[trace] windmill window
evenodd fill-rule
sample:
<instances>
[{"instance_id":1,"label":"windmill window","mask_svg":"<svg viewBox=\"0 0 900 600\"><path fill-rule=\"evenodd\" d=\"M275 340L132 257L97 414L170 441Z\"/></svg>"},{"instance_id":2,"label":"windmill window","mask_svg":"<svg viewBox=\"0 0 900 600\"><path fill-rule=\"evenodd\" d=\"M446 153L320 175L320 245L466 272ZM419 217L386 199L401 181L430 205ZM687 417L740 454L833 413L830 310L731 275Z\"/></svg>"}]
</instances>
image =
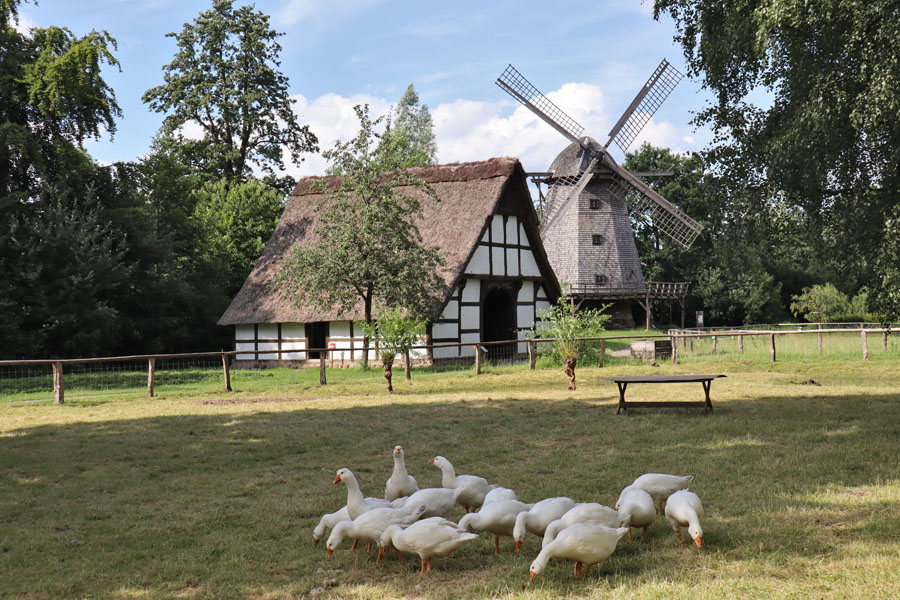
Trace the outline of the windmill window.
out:
<instances>
[{"instance_id":1,"label":"windmill window","mask_svg":"<svg viewBox=\"0 0 900 600\"><path fill-rule=\"evenodd\" d=\"M608 279L606 275L599 274L595 274L594 278L595 282L596 285L601 286L606 285L608 281Z\"/></svg>"},{"instance_id":2,"label":"windmill window","mask_svg":"<svg viewBox=\"0 0 900 600\"><path fill-rule=\"evenodd\" d=\"M589 207L593 210L597 210L601 208L601 200L598 198L590 198L589 203Z\"/></svg>"},{"instance_id":3,"label":"windmill window","mask_svg":"<svg viewBox=\"0 0 900 600\"><path fill-rule=\"evenodd\" d=\"M598 246L603 244L604 240L603 236L599 234L593 234L592 237L592 245Z\"/></svg>"}]
</instances>

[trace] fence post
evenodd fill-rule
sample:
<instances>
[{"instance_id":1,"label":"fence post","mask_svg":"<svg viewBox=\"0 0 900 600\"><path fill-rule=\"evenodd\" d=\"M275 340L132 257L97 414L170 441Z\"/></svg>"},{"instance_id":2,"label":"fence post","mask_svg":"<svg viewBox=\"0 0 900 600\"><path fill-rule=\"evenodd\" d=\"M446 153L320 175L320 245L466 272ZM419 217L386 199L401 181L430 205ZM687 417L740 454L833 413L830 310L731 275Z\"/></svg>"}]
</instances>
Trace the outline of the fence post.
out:
<instances>
[{"instance_id":1,"label":"fence post","mask_svg":"<svg viewBox=\"0 0 900 600\"><path fill-rule=\"evenodd\" d=\"M605 338L601 339L600 363L600 367L604 366L606 350L606 342Z\"/></svg>"},{"instance_id":2,"label":"fence post","mask_svg":"<svg viewBox=\"0 0 900 600\"><path fill-rule=\"evenodd\" d=\"M818 350L820 354L823 352L823 336L821 331L820 330L817 334L818 342Z\"/></svg>"},{"instance_id":3,"label":"fence post","mask_svg":"<svg viewBox=\"0 0 900 600\"><path fill-rule=\"evenodd\" d=\"M320 368L320 385L326 385L326 357L327 350L322 349L320 352L319 364Z\"/></svg>"},{"instance_id":4,"label":"fence post","mask_svg":"<svg viewBox=\"0 0 900 600\"><path fill-rule=\"evenodd\" d=\"M482 365L482 351L480 345L474 345L475 353L475 374L480 376Z\"/></svg>"},{"instance_id":5,"label":"fence post","mask_svg":"<svg viewBox=\"0 0 900 600\"><path fill-rule=\"evenodd\" d=\"M529 360L529 366L530 370L535 370L536 366L536 345L533 339L528 341L527 345ZM602 365L602 358L601 363Z\"/></svg>"},{"instance_id":6,"label":"fence post","mask_svg":"<svg viewBox=\"0 0 900 600\"><path fill-rule=\"evenodd\" d=\"M774 332L769 334L770 350L770 354L771 362L776 362L776 353L775 336Z\"/></svg>"},{"instance_id":7,"label":"fence post","mask_svg":"<svg viewBox=\"0 0 900 600\"><path fill-rule=\"evenodd\" d=\"M672 347L672 356L673 364L678 364L678 338L670 338Z\"/></svg>"},{"instance_id":8,"label":"fence post","mask_svg":"<svg viewBox=\"0 0 900 600\"><path fill-rule=\"evenodd\" d=\"M228 359L228 355L223 352L221 356L222 360L223 367L223 371L225 386L225 391L231 392L232 390L230 378L230 372Z\"/></svg>"},{"instance_id":9,"label":"fence post","mask_svg":"<svg viewBox=\"0 0 900 600\"><path fill-rule=\"evenodd\" d=\"M63 370L63 366L61 362L52 362L53 375L54 395L54 402L57 404L64 404L64 389Z\"/></svg>"},{"instance_id":10,"label":"fence post","mask_svg":"<svg viewBox=\"0 0 900 600\"><path fill-rule=\"evenodd\" d=\"M864 361L868 361L869 357L867 341L867 332L863 329L861 332L861 339L863 359Z\"/></svg>"},{"instance_id":11,"label":"fence post","mask_svg":"<svg viewBox=\"0 0 900 600\"><path fill-rule=\"evenodd\" d=\"M719 336L712 336L712 353L713 355L717 354L717 337Z\"/></svg>"},{"instance_id":12,"label":"fence post","mask_svg":"<svg viewBox=\"0 0 900 600\"><path fill-rule=\"evenodd\" d=\"M690 351L692 355L694 352L694 337L691 337L690 340Z\"/></svg>"},{"instance_id":13,"label":"fence post","mask_svg":"<svg viewBox=\"0 0 900 600\"><path fill-rule=\"evenodd\" d=\"M883 331L882 334L882 345L884 350L887 350L888 344L888 335L887 331Z\"/></svg>"},{"instance_id":14,"label":"fence post","mask_svg":"<svg viewBox=\"0 0 900 600\"><path fill-rule=\"evenodd\" d=\"M739 354L744 354L743 335L739 335L737 336L738 340L738 346Z\"/></svg>"},{"instance_id":15,"label":"fence post","mask_svg":"<svg viewBox=\"0 0 900 600\"><path fill-rule=\"evenodd\" d=\"M148 358L148 370L147 389L148 397L154 397L154 386L155 364L155 358Z\"/></svg>"}]
</instances>

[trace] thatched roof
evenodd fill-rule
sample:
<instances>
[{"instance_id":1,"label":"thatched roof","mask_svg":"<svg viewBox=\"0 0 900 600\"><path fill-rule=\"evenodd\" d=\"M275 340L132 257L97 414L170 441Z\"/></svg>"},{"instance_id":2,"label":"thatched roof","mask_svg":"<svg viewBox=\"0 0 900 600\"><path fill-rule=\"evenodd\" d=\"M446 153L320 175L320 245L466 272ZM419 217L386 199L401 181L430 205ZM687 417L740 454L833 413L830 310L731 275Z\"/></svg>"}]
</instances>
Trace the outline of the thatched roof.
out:
<instances>
[{"instance_id":1,"label":"thatched roof","mask_svg":"<svg viewBox=\"0 0 900 600\"><path fill-rule=\"evenodd\" d=\"M463 270L475 249L485 226L494 212L517 216L522 220L544 280L547 292L553 299L558 293L558 285L540 241L537 217L531 202L524 171L518 160L513 158L494 158L486 161L420 167L410 170L429 183L440 201L436 202L416 189L398 188L406 193L415 194L422 202L422 213L417 222L425 247L439 247L446 262L440 273L449 287L457 286L463 275ZM304 178L298 182L275 231L243 286L219 321L218 325L330 321L363 318L362 301L349 313L307 305L297 307L271 287L279 260L294 246L310 247L320 239L315 233L316 208L323 196L314 182L324 180L329 187L335 188L340 181L337 176Z\"/></svg>"}]
</instances>

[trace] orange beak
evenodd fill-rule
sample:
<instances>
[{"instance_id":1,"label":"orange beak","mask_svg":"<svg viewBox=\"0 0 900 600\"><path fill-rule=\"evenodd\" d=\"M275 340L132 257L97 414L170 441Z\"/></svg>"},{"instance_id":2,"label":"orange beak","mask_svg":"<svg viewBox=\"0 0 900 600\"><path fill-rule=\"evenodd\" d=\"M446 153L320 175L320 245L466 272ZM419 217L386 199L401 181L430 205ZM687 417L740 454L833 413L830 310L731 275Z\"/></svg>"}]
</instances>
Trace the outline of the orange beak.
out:
<instances>
[{"instance_id":1,"label":"orange beak","mask_svg":"<svg viewBox=\"0 0 900 600\"><path fill-rule=\"evenodd\" d=\"M530 576L529 583L533 582L534 580L538 575L536 572L532 571L530 571Z\"/></svg>"},{"instance_id":2,"label":"orange beak","mask_svg":"<svg viewBox=\"0 0 900 600\"><path fill-rule=\"evenodd\" d=\"M341 482L342 481L340 475L338 474L334 477L333 484L337 484Z\"/></svg>"},{"instance_id":3,"label":"orange beak","mask_svg":"<svg viewBox=\"0 0 900 600\"><path fill-rule=\"evenodd\" d=\"M434 458L430 459L429 458L429 462L433 464L435 462L434 459Z\"/></svg>"},{"instance_id":4,"label":"orange beak","mask_svg":"<svg viewBox=\"0 0 900 600\"><path fill-rule=\"evenodd\" d=\"M703 538L699 537L694 540L694 545L695 545L699 548L703 547L702 546L702 539Z\"/></svg>"},{"instance_id":5,"label":"orange beak","mask_svg":"<svg viewBox=\"0 0 900 600\"><path fill-rule=\"evenodd\" d=\"M327 557L330 558L333 552L333 550L329 548L328 550L327 548Z\"/></svg>"},{"instance_id":6,"label":"orange beak","mask_svg":"<svg viewBox=\"0 0 900 600\"><path fill-rule=\"evenodd\" d=\"M522 542L520 541L516 541L515 545L516 547L516 552L518 552L521 550Z\"/></svg>"},{"instance_id":7,"label":"orange beak","mask_svg":"<svg viewBox=\"0 0 900 600\"><path fill-rule=\"evenodd\" d=\"M313 538L314 546L315 546L319 543L319 539L315 537Z\"/></svg>"}]
</instances>

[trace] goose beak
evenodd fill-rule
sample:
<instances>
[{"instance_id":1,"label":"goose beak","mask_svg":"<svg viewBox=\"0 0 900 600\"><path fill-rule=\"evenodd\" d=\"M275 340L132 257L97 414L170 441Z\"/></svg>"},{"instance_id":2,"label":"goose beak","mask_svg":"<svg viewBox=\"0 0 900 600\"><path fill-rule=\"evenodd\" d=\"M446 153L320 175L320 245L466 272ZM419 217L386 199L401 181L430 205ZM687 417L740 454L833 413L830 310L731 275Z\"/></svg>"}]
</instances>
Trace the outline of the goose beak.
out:
<instances>
[{"instance_id":1,"label":"goose beak","mask_svg":"<svg viewBox=\"0 0 900 600\"><path fill-rule=\"evenodd\" d=\"M522 542L520 541L516 541L515 545L516 547L516 552L518 552L521 550Z\"/></svg>"},{"instance_id":2,"label":"goose beak","mask_svg":"<svg viewBox=\"0 0 900 600\"><path fill-rule=\"evenodd\" d=\"M530 576L529 583L533 582L534 580L538 575L536 572L532 571L530 571Z\"/></svg>"},{"instance_id":3,"label":"goose beak","mask_svg":"<svg viewBox=\"0 0 900 600\"><path fill-rule=\"evenodd\" d=\"M433 457L431 460L430 458L428 462L433 464L435 461Z\"/></svg>"},{"instance_id":4,"label":"goose beak","mask_svg":"<svg viewBox=\"0 0 900 600\"><path fill-rule=\"evenodd\" d=\"M319 543L319 539L315 537L313 539L314 545L315 547Z\"/></svg>"},{"instance_id":5,"label":"goose beak","mask_svg":"<svg viewBox=\"0 0 900 600\"><path fill-rule=\"evenodd\" d=\"M328 549L327 550L327 557L330 558L333 552L334 551L330 548Z\"/></svg>"},{"instance_id":6,"label":"goose beak","mask_svg":"<svg viewBox=\"0 0 900 600\"><path fill-rule=\"evenodd\" d=\"M703 547L702 546L702 539L703 538L699 537L694 540L694 545L695 545L699 548Z\"/></svg>"},{"instance_id":7,"label":"goose beak","mask_svg":"<svg viewBox=\"0 0 900 600\"><path fill-rule=\"evenodd\" d=\"M334 477L333 484L337 484L341 482L342 481L340 475L338 474Z\"/></svg>"}]
</instances>

